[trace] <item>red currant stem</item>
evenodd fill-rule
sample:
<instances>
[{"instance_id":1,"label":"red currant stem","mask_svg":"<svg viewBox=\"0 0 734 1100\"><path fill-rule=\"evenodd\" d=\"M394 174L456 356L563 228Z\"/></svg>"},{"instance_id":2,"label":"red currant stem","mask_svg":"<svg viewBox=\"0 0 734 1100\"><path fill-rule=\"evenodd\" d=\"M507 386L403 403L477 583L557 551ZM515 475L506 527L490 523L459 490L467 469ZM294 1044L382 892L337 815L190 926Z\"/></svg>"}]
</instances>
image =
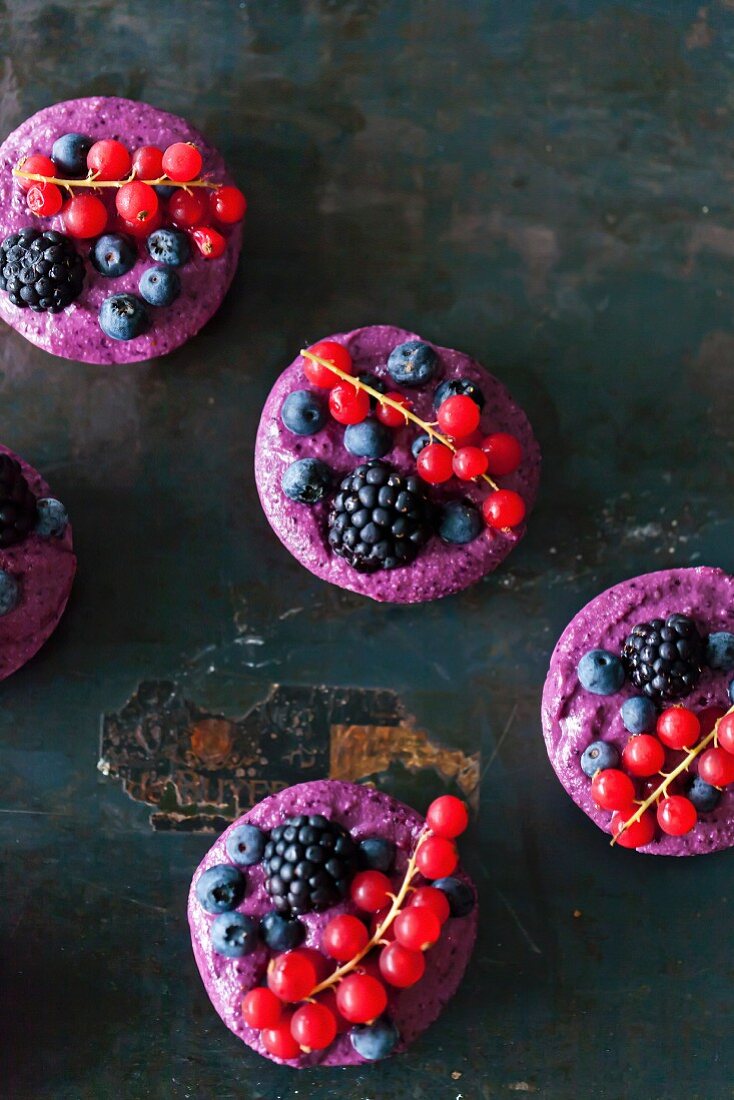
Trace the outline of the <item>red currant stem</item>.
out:
<instances>
[{"instance_id":1,"label":"red currant stem","mask_svg":"<svg viewBox=\"0 0 734 1100\"><path fill-rule=\"evenodd\" d=\"M613 847L619 836L633 824L639 821L644 812L655 802L666 795L671 782L687 769L693 761L716 737L719 724L724 718L734 713L734 705L728 711L717 720L712 730L690 750L681 762L670 773L664 774L663 782L641 803L636 811L622 826L610 842Z\"/></svg>"},{"instance_id":2,"label":"red currant stem","mask_svg":"<svg viewBox=\"0 0 734 1100\"><path fill-rule=\"evenodd\" d=\"M430 423L423 420L399 402L382 393L356 377L341 370L326 360L315 355L305 348L300 353L302 357L306 358L329 370L341 379L352 384L356 388L364 391L377 400L381 404L394 408L403 415L406 421L412 421L428 434L433 439L442 444L455 453L457 449L456 445L448 438L435 429L436 422ZM480 476L496 491L499 487L488 474Z\"/></svg>"},{"instance_id":3,"label":"red currant stem","mask_svg":"<svg viewBox=\"0 0 734 1100\"><path fill-rule=\"evenodd\" d=\"M383 941L385 933L396 918L409 891L410 885L417 872L416 861L417 854L423 842L433 833L427 827L419 836L406 868L404 879L396 895L394 895L390 909L365 946L352 958L334 971L311 991L308 998L313 998L319 993L337 983L349 973L354 970L371 949ZM334 369L327 363L316 360L330 369Z\"/></svg>"},{"instance_id":4,"label":"red currant stem","mask_svg":"<svg viewBox=\"0 0 734 1100\"><path fill-rule=\"evenodd\" d=\"M81 179L64 179L23 171L19 166L12 170L13 176L37 182L52 183L64 188L85 187L95 189L107 187L119 188L131 182L142 182L151 186L164 185L188 188L199 188L220 189L221 184L202 179L188 181L184 184L171 179L164 175L158 178L150 180L140 180L134 173L121 180L100 180L93 174Z\"/></svg>"}]
</instances>

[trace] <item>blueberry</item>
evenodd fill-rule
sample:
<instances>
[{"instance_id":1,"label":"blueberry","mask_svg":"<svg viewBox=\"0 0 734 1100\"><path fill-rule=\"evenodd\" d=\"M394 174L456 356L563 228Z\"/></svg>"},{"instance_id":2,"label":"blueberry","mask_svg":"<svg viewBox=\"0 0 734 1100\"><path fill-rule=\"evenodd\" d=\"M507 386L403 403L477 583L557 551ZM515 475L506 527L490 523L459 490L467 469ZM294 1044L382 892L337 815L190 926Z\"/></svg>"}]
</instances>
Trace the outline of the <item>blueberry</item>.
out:
<instances>
[{"instance_id":1,"label":"blueberry","mask_svg":"<svg viewBox=\"0 0 734 1100\"><path fill-rule=\"evenodd\" d=\"M295 917L284 916L273 910L264 914L260 922L260 933L265 943L271 950L279 952L292 950L301 944L305 935L304 925Z\"/></svg>"},{"instance_id":2,"label":"blueberry","mask_svg":"<svg viewBox=\"0 0 734 1100\"><path fill-rule=\"evenodd\" d=\"M225 846L227 854L232 861L238 865L247 866L259 863L263 856L266 842L266 837L262 830L253 825L247 823L233 829L228 835Z\"/></svg>"},{"instance_id":3,"label":"blueberry","mask_svg":"<svg viewBox=\"0 0 734 1100\"><path fill-rule=\"evenodd\" d=\"M577 670L579 681L584 688L594 694L603 695L609 695L619 690L624 682L624 667L619 657L608 651L601 649L595 649L586 653L580 660Z\"/></svg>"},{"instance_id":4,"label":"blueberry","mask_svg":"<svg viewBox=\"0 0 734 1100\"><path fill-rule=\"evenodd\" d=\"M475 906L475 894L469 885L452 876L451 876L435 880L430 884L445 893L449 902L451 917L463 917L469 914Z\"/></svg>"},{"instance_id":5,"label":"blueberry","mask_svg":"<svg viewBox=\"0 0 734 1100\"><path fill-rule=\"evenodd\" d=\"M104 234L94 243L90 255L91 262L97 271L104 276L111 278L121 277L133 268L137 259L137 252L135 246L127 237L117 234Z\"/></svg>"},{"instance_id":6,"label":"blueberry","mask_svg":"<svg viewBox=\"0 0 734 1100\"><path fill-rule=\"evenodd\" d=\"M454 500L445 504L440 513L438 521L438 533L443 541L453 544L467 544L476 538L483 528L484 524L477 508L468 501Z\"/></svg>"},{"instance_id":7,"label":"blueberry","mask_svg":"<svg viewBox=\"0 0 734 1100\"><path fill-rule=\"evenodd\" d=\"M657 715L655 706L651 700L645 697L635 696L626 700L622 705L620 712L625 729L632 734L638 734L648 732L655 728Z\"/></svg>"},{"instance_id":8,"label":"blueberry","mask_svg":"<svg viewBox=\"0 0 734 1100\"><path fill-rule=\"evenodd\" d=\"M620 754L615 745L601 740L597 740L590 743L582 754L580 763L582 771L591 779L598 771L610 768L617 768L620 761Z\"/></svg>"},{"instance_id":9,"label":"blueberry","mask_svg":"<svg viewBox=\"0 0 734 1100\"><path fill-rule=\"evenodd\" d=\"M706 644L705 659L708 666L714 669L730 671L734 668L734 634L722 631L713 633L708 636Z\"/></svg>"},{"instance_id":10,"label":"blueberry","mask_svg":"<svg viewBox=\"0 0 734 1100\"><path fill-rule=\"evenodd\" d=\"M389 1019L382 1017L372 1024L355 1026L349 1032L349 1037L353 1048L360 1056L369 1061L377 1061L390 1055L398 1043L400 1037L396 1027Z\"/></svg>"},{"instance_id":11,"label":"blueberry","mask_svg":"<svg viewBox=\"0 0 734 1100\"><path fill-rule=\"evenodd\" d=\"M696 775L692 779L688 787L687 793L690 800L694 805L698 811L706 813L714 810L720 801L722 792L716 787L706 782Z\"/></svg>"},{"instance_id":12,"label":"blueberry","mask_svg":"<svg viewBox=\"0 0 734 1100\"><path fill-rule=\"evenodd\" d=\"M388 388L384 380L371 372L363 372L357 375L358 379L377 391L383 394L387 392ZM377 400L369 394L370 406L373 410L377 404Z\"/></svg>"},{"instance_id":13,"label":"blueberry","mask_svg":"<svg viewBox=\"0 0 734 1100\"><path fill-rule=\"evenodd\" d=\"M733 705L734 703L734 679L731 679L729 686L729 697Z\"/></svg>"},{"instance_id":14,"label":"blueberry","mask_svg":"<svg viewBox=\"0 0 734 1100\"><path fill-rule=\"evenodd\" d=\"M69 522L67 510L61 502L53 498L39 498L36 503L37 515L35 530L38 535L44 538L48 538L53 536L60 537L64 532Z\"/></svg>"},{"instance_id":15,"label":"blueberry","mask_svg":"<svg viewBox=\"0 0 734 1100\"><path fill-rule=\"evenodd\" d=\"M163 264L159 264L143 272L139 285L140 294L149 304L159 307L169 306L178 298L181 292L181 281L178 272L173 268Z\"/></svg>"},{"instance_id":16,"label":"blueberry","mask_svg":"<svg viewBox=\"0 0 734 1100\"><path fill-rule=\"evenodd\" d=\"M410 340L399 345L392 350L388 358L387 367L388 372L396 383L415 387L423 385L434 377L438 364L438 355L430 345L418 340Z\"/></svg>"},{"instance_id":17,"label":"blueberry","mask_svg":"<svg viewBox=\"0 0 734 1100\"><path fill-rule=\"evenodd\" d=\"M459 378L445 380L437 388L434 394L434 406L437 410L449 396L464 395L471 397L480 408L484 407L485 399L481 390L471 379Z\"/></svg>"},{"instance_id":18,"label":"blueberry","mask_svg":"<svg viewBox=\"0 0 734 1100\"><path fill-rule=\"evenodd\" d=\"M135 338L146 330L149 324L149 316L145 304L138 298L131 294L117 294L109 297L103 302L99 314L99 324L105 334L110 337L117 340L127 340Z\"/></svg>"},{"instance_id":19,"label":"blueberry","mask_svg":"<svg viewBox=\"0 0 734 1100\"><path fill-rule=\"evenodd\" d=\"M422 433L413 440L411 447L411 453L414 459L416 459L420 453L431 441L431 437L426 433Z\"/></svg>"},{"instance_id":20,"label":"blueberry","mask_svg":"<svg viewBox=\"0 0 734 1100\"><path fill-rule=\"evenodd\" d=\"M239 958L251 953L258 946L257 923L252 917L237 912L220 914L211 924L211 941L214 951L221 955L231 958Z\"/></svg>"},{"instance_id":21,"label":"blueberry","mask_svg":"<svg viewBox=\"0 0 734 1100\"><path fill-rule=\"evenodd\" d=\"M245 879L238 869L229 864L214 866L203 872L197 881L195 889L197 898L204 909L208 912L216 914L231 911L241 902L245 894Z\"/></svg>"},{"instance_id":22,"label":"blueberry","mask_svg":"<svg viewBox=\"0 0 734 1100\"><path fill-rule=\"evenodd\" d=\"M290 499L300 503L315 504L324 498L332 483L332 474L330 468L321 460L313 458L304 458L292 462L284 473L282 479L282 487L284 492Z\"/></svg>"},{"instance_id":23,"label":"blueberry","mask_svg":"<svg viewBox=\"0 0 734 1100\"><path fill-rule=\"evenodd\" d=\"M4 570L0 569L0 616L3 616L13 610L18 603L19 595L19 585L16 579L11 574Z\"/></svg>"},{"instance_id":24,"label":"blueberry","mask_svg":"<svg viewBox=\"0 0 734 1100\"><path fill-rule=\"evenodd\" d=\"M361 422L347 426L344 433L344 446L352 454L359 457L374 458L381 458L391 450L394 444L393 435L387 426L376 420L369 418Z\"/></svg>"},{"instance_id":25,"label":"blueberry","mask_svg":"<svg viewBox=\"0 0 734 1100\"><path fill-rule=\"evenodd\" d=\"M170 266L180 266L186 264L190 256L190 248L187 235L180 231L172 229L159 229L150 234L146 241L148 252L153 260Z\"/></svg>"},{"instance_id":26,"label":"blueberry","mask_svg":"<svg viewBox=\"0 0 734 1100\"><path fill-rule=\"evenodd\" d=\"M323 427L327 419L327 415L325 405L317 395L307 390L297 390L290 393L285 400L281 409L281 419L286 428L295 434L303 436L308 436L316 433Z\"/></svg>"},{"instance_id":27,"label":"blueberry","mask_svg":"<svg viewBox=\"0 0 734 1100\"><path fill-rule=\"evenodd\" d=\"M160 199L166 200L170 198L177 189L175 186L162 184L154 185L154 189Z\"/></svg>"},{"instance_id":28,"label":"blueberry","mask_svg":"<svg viewBox=\"0 0 734 1100\"><path fill-rule=\"evenodd\" d=\"M51 157L58 171L60 177L74 178L87 176L87 155L93 143L92 139L82 134L73 132L60 137L53 143Z\"/></svg>"},{"instance_id":29,"label":"blueberry","mask_svg":"<svg viewBox=\"0 0 734 1100\"><path fill-rule=\"evenodd\" d=\"M385 873L391 870L394 863L396 848L395 843L385 838L375 837L368 837L359 842L359 852L360 862L363 867Z\"/></svg>"}]
</instances>

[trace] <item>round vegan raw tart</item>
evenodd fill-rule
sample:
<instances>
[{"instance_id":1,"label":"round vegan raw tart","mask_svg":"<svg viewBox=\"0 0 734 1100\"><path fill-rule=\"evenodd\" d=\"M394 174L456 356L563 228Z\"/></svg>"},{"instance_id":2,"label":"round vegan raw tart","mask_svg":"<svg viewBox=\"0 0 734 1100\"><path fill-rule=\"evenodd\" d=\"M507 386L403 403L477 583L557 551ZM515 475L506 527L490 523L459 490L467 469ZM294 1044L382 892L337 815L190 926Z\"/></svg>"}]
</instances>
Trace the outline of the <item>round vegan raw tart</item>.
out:
<instances>
[{"instance_id":1,"label":"round vegan raw tart","mask_svg":"<svg viewBox=\"0 0 734 1100\"><path fill-rule=\"evenodd\" d=\"M66 511L60 501L51 497L48 486L37 471L7 448L0 444L0 679L6 678L28 661L51 635L62 615L68 600L76 568L76 560L72 547L72 534Z\"/></svg>"},{"instance_id":2,"label":"round vegan raw tart","mask_svg":"<svg viewBox=\"0 0 734 1100\"><path fill-rule=\"evenodd\" d=\"M450 795L432 802L425 819L411 808L374 789L340 781L322 780L295 785L268 797L228 828L211 848L194 874L187 904L195 960L212 1003L226 1025L259 1055L296 1067L365 1064L404 1050L435 1020L458 987L474 945L477 926L476 887L458 865L456 839L468 823L466 804Z\"/></svg>"},{"instance_id":3,"label":"round vegan raw tart","mask_svg":"<svg viewBox=\"0 0 734 1100\"><path fill-rule=\"evenodd\" d=\"M217 310L233 278L241 245L244 196L236 189L220 154L183 119L140 102L114 97L91 97L61 102L37 112L7 137L0 149L0 314L11 327L41 348L59 356L99 364L127 363L164 355L190 340Z\"/></svg>"},{"instance_id":4,"label":"round vegan raw tart","mask_svg":"<svg viewBox=\"0 0 734 1100\"><path fill-rule=\"evenodd\" d=\"M552 656L542 700L543 729L550 760L563 786L590 818L622 846L658 855L698 855L734 845L734 578L716 568L698 567L663 570L626 581L600 594L578 613L560 637Z\"/></svg>"},{"instance_id":5,"label":"round vegan raw tart","mask_svg":"<svg viewBox=\"0 0 734 1100\"><path fill-rule=\"evenodd\" d=\"M526 416L502 384L467 354L431 344L403 329L381 325L338 334L305 349L279 377L265 403L256 440L255 475L262 506L275 533L294 556L316 576L379 601L410 603L434 599L466 588L496 568L524 535L526 518L537 496L541 455Z\"/></svg>"}]
</instances>

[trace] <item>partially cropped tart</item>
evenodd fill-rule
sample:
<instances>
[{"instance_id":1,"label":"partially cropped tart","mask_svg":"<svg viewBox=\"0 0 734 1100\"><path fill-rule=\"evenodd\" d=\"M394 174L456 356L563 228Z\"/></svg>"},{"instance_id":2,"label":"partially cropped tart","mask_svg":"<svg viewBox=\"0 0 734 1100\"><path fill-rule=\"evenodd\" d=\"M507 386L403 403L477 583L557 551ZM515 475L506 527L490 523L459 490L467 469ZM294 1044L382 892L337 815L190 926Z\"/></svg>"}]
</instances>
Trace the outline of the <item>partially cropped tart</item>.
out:
<instances>
[{"instance_id":1,"label":"partially cropped tart","mask_svg":"<svg viewBox=\"0 0 734 1100\"><path fill-rule=\"evenodd\" d=\"M330 337L304 349L277 381L265 405L256 441L255 474L263 508L276 534L298 560L320 578L381 601L410 603L433 599L463 589L496 568L522 537L538 488L540 453L527 418L500 382L466 354L429 343L411 332L390 326L370 326Z\"/></svg>"},{"instance_id":2,"label":"partially cropped tart","mask_svg":"<svg viewBox=\"0 0 734 1100\"><path fill-rule=\"evenodd\" d=\"M373 1062L405 1049L434 1021L459 985L473 947L477 927L476 888L460 867L457 840L468 824L464 801L447 794L432 802L426 818L382 792L350 783L322 780L290 787L265 799L226 830L209 851L194 875L189 896L188 913L196 962L210 998L225 1024L259 1055L299 1068L315 1065L357 1065Z\"/></svg>"}]
</instances>

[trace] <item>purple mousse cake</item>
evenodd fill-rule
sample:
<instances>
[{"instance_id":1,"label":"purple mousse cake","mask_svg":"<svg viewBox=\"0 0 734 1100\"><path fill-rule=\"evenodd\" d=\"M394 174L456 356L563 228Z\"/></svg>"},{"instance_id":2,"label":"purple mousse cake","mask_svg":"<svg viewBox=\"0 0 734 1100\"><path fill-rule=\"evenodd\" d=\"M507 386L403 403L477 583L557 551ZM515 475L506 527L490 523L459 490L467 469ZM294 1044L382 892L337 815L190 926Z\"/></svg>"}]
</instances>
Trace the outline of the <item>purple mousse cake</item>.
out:
<instances>
[{"instance_id":1,"label":"purple mousse cake","mask_svg":"<svg viewBox=\"0 0 734 1100\"><path fill-rule=\"evenodd\" d=\"M0 680L8 677L33 656L53 632L67 604L76 568L71 529L66 511L61 502L50 496L48 487L38 472L4 446L0 446Z\"/></svg>"},{"instance_id":2,"label":"purple mousse cake","mask_svg":"<svg viewBox=\"0 0 734 1100\"><path fill-rule=\"evenodd\" d=\"M734 578L716 568L700 567L658 571L620 583L593 599L573 619L555 646L543 694L542 722L549 758L563 786L585 813L619 845L651 854L680 856L701 854L731 847L734 838Z\"/></svg>"},{"instance_id":3,"label":"purple mousse cake","mask_svg":"<svg viewBox=\"0 0 734 1100\"><path fill-rule=\"evenodd\" d=\"M502 383L466 354L431 344L404 329L378 324L333 336L305 350L278 378L264 406L256 441L255 475L262 506L276 534L294 557L319 578L382 602L410 603L434 599L465 589L496 568L524 535L526 518L537 496L541 456L528 420Z\"/></svg>"},{"instance_id":4,"label":"purple mousse cake","mask_svg":"<svg viewBox=\"0 0 734 1100\"><path fill-rule=\"evenodd\" d=\"M216 312L234 276L241 244L245 197L234 187L221 155L183 119L143 103L115 97L91 97L57 103L36 113L9 135L0 148L0 314L9 325L34 344L58 356L99 364L129 363L163 355L187 342Z\"/></svg>"},{"instance_id":5,"label":"purple mousse cake","mask_svg":"<svg viewBox=\"0 0 734 1100\"><path fill-rule=\"evenodd\" d=\"M209 997L227 1027L258 1054L293 1067L360 1065L403 1051L435 1020L458 987L472 951L477 931L476 889L459 865L456 839L469 821L465 804L449 794L433 801L425 818L396 799L368 787L324 779L296 785L269 796L233 824L217 839L194 874L188 900L188 916L196 962Z\"/></svg>"}]
</instances>

